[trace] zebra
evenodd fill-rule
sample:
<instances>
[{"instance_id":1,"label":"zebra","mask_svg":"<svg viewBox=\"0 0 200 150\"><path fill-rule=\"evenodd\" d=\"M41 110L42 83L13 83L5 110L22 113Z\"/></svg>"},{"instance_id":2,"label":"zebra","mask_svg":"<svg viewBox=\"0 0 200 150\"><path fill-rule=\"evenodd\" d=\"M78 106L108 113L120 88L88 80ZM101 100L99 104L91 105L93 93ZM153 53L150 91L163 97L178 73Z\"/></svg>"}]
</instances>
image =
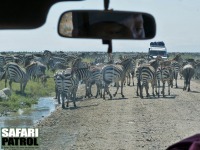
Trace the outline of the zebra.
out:
<instances>
[{"instance_id":1,"label":"zebra","mask_svg":"<svg viewBox=\"0 0 200 150\"><path fill-rule=\"evenodd\" d=\"M6 75L5 84L6 86L7 80L8 78L9 80L9 85L11 90L12 88L12 82L15 82L20 83L20 92L23 94L25 90L26 85L28 81L34 72L35 73L36 71L40 72L40 69L38 68L36 63L33 63L27 66L25 69L21 67L17 64L12 62L7 63L4 67L5 71L6 71Z\"/></svg>"},{"instance_id":2,"label":"zebra","mask_svg":"<svg viewBox=\"0 0 200 150\"><path fill-rule=\"evenodd\" d=\"M152 92L153 96L155 96L154 91L154 85L156 85L155 69L151 66L149 65L145 65L147 66L142 66L139 70L139 78L138 76L139 81L138 84L139 82L140 92L140 97L143 98L143 87L145 87L146 91L146 97L149 97L149 95L148 91L149 87L148 83L151 82L152 88Z\"/></svg>"},{"instance_id":3,"label":"zebra","mask_svg":"<svg viewBox=\"0 0 200 150\"><path fill-rule=\"evenodd\" d=\"M62 99L62 106L63 110L65 107L65 103L64 101L66 96L67 100L67 107L69 107L69 97L70 99L72 95L72 98L73 102L75 108L76 106L76 94L78 87L78 78L77 80L76 76L72 75L72 74L65 71L61 71L63 72L59 72L54 75L55 84L57 89L56 93L58 97L58 101L59 105L61 103L60 100L60 95Z\"/></svg>"},{"instance_id":4,"label":"zebra","mask_svg":"<svg viewBox=\"0 0 200 150\"><path fill-rule=\"evenodd\" d=\"M179 73L181 77L181 75L180 71L182 64L183 66L183 59L181 58L181 54L177 54L171 61L171 65L173 74L173 80L175 80L175 87L178 88L177 82L178 76Z\"/></svg>"},{"instance_id":5,"label":"zebra","mask_svg":"<svg viewBox=\"0 0 200 150\"><path fill-rule=\"evenodd\" d=\"M173 79L172 68L169 66L162 66L158 68L156 74L157 81L158 85L157 87L158 89L158 93L156 89L156 91L159 98L160 94L159 96L160 92L160 81L162 81L162 89L161 93L163 94L163 97L165 97L165 83L167 80L168 86L168 95L170 95L170 87L172 87L173 82L172 84Z\"/></svg>"},{"instance_id":6,"label":"zebra","mask_svg":"<svg viewBox=\"0 0 200 150\"><path fill-rule=\"evenodd\" d=\"M40 71L35 70L35 72L31 74L33 75L31 76L34 82L35 80L36 82L36 78L38 82L39 81L39 77L43 76L44 74L45 76L46 66L41 63L38 61L34 61L30 63L36 63L39 70L40 68Z\"/></svg>"},{"instance_id":7,"label":"zebra","mask_svg":"<svg viewBox=\"0 0 200 150\"><path fill-rule=\"evenodd\" d=\"M103 81L105 85L104 88L103 99L105 99L105 93L106 91L109 95L111 100L112 98L112 96L109 90L109 84L113 83L114 82L116 83L117 87L117 89L114 95L113 96L115 97L118 91L119 87L119 81L121 81L121 94L123 98L125 97L123 93L123 85L127 72L132 66L132 59L128 58L130 59L126 59L122 61L120 65L111 64L109 65L104 66L102 70Z\"/></svg>"},{"instance_id":8,"label":"zebra","mask_svg":"<svg viewBox=\"0 0 200 150\"><path fill-rule=\"evenodd\" d=\"M171 60L171 64L173 76L173 80L175 80L175 87L178 88L177 82L178 76L178 74L180 71L181 66L180 65L178 62L173 60L172 62ZM172 84L172 86L173 86L173 85Z\"/></svg>"},{"instance_id":9,"label":"zebra","mask_svg":"<svg viewBox=\"0 0 200 150\"><path fill-rule=\"evenodd\" d=\"M88 69L90 68L78 68L74 67L76 68L72 68L72 73L71 71L72 75L75 75L79 81L80 82L81 80L84 84L85 82L85 97L89 96L88 95L87 87L88 81L92 74L90 70Z\"/></svg>"},{"instance_id":10,"label":"zebra","mask_svg":"<svg viewBox=\"0 0 200 150\"><path fill-rule=\"evenodd\" d=\"M64 58L56 57L51 57L48 62L48 64L50 68L54 73L56 69L55 65L59 63L65 66L67 66L67 63L65 59Z\"/></svg>"},{"instance_id":11,"label":"zebra","mask_svg":"<svg viewBox=\"0 0 200 150\"><path fill-rule=\"evenodd\" d=\"M93 84L96 84L97 90L95 98L99 97L98 96L99 94L101 98L102 96L102 91L103 83L102 78L101 69L96 67L92 67L94 68L90 69L91 73L91 75L87 82L86 89L86 96L91 97L89 96L93 96L92 95L91 89Z\"/></svg>"},{"instance_id":12,"label":"zebra","mask_svg":"<svg viewBox=\"0 0 200 150\"><path fill-rule=\"evenodd\" d=\"M151 83L152 87L152 92L153 96L155 96L154 91L154 87L155 85L157 90L156 77L156 72L159 65L159 60L160 62L161 58L160 56L156 56L158 57L154 60L152 60L148 63L150 64L143 64L138 67L136 72L136 76L138 81L137 86L137 96L139 96L138 89L140 89L140 97L143 98L143 87L145 87L146 91L146 97L149 97L148 88L149 90L149 82Z\"/></svg>"},{"instance_id":13,"label":"zebra","mask_svg":"<svg viewBox=\"0 0 200 150\"><path fill-rule=\"evenodd\" d=\"M135 70L136 64L135 66L135 61L133 61L132 66L131 65L130 70L127 71L127 85L130 86L131 78L132 80L132 84L134 87L134 78ZM125 85L125 84L124 83L124 85Z\"/></svg>"},{"instance_id":14,"label":"zebra","mask_svg":"<svg viewBox=\"0 0 200 150\"><path fill-rule=\"evenodd\" d=\"M187 89L188 89L188 93L190 90L190 81L192 77L193 77L195 72L194 67L190 64L188 64L184 66L182 70L182 74L184 78L184 84L183 91Z\"/></svg>"}]
</instances>

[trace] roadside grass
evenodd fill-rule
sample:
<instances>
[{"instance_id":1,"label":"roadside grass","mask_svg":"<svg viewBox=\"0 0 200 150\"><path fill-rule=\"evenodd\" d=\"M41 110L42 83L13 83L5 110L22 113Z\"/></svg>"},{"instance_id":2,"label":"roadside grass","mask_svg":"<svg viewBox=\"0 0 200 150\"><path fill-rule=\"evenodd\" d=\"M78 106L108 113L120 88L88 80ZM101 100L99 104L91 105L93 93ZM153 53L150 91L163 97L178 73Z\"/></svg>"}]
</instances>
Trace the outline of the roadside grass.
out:
<instances>
[{"instance_id":1,"label":"roadside grass","mask_svg":"<svg viewBox=\"0 0 200 150\"><path fill-rule=\"evenodd\" d=\"M41 97L54 96L55 94L55 84L53 78L53 73L49 71L48 70L46 74L50 76L52 78L48 78L47 81L45 88L42 84L41 81L37 81L29 80L26 86L25 90L25 94L20 94L20 83L17 83L13 82L12 85L12 94L9 98L8 100L0 100L0 115L3 111L7 110L12 111L16 111L20 108L26 108L31 107L32 104L36 104L39 98ZM5 87L5 80L1 80L0 83L0 89L6 88ZM7 87L9 87L9 80L7 83Z\"/></svg>"}]
</instances>

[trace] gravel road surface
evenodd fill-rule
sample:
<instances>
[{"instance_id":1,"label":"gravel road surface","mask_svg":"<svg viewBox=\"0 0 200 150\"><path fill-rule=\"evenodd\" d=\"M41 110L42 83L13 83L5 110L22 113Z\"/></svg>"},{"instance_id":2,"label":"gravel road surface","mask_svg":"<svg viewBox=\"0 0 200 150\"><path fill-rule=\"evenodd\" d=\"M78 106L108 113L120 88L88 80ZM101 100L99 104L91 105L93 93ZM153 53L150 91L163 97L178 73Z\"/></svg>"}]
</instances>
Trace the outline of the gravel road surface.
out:
<instances>
[{"instance_id":1,"label":"gravel road surface","mask_svg":"<svg viewBox=\"0 0 200 150\"><path fill-rule=\"evenodd\" d=\"M179 88L171 88L171 95L164 98L146 98L142 99L136 96L136 86L126 87L124 89L124 94L126 98L122 99L121 94L117 94L113 100L104 100L101 98L82 99L77 102L78 107L74 110L72 102L69 109L62 109L59 105L57 108L49 117L41 121L36 126L40 128L40 149L45 150L45 149L58 150L136 150L164 150L170 145L184 138L200 132L200 82L195 80L191 81L191 92L182 91L183 84L183 80L178 81ZM83 96L85 90L81 87L78 91L78 97ZM111 87L111 92L114 93L116 87Z\"/></svg>"}]
</instances>

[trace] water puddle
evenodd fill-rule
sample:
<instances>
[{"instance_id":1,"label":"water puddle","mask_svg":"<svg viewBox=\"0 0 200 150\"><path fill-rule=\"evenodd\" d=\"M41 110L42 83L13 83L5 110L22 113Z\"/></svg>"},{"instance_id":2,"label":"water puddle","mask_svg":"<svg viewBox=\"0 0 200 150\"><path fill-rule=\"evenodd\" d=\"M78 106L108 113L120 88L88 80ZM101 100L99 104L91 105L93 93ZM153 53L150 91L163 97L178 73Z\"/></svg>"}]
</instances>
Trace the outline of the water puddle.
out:
<instances>
[{"instance_id":1,"label":"water puddle","mask_svg":"<svg viewBox=\"0 0 200 150\"><path fill-rule=\"evenodd\" d=\"M54 97L43 97L38 100L38 104L36 104L32 105L31 109L21 109L17 111L19 112L11 112L9 116L4 116L0 117L0 127L29 127L33 126L37 122L45 117L49 116L56 108L57 102L52 98Z\"/></svg>"}]
</instances>

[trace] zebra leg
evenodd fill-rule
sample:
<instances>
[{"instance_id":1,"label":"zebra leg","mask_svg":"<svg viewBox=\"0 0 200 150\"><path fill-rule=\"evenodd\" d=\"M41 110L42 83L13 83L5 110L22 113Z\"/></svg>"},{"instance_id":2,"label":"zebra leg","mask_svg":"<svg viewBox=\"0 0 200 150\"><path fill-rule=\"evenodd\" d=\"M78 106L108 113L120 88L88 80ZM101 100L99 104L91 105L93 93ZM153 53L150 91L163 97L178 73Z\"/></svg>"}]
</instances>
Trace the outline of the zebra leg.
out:
<instances>
[{"instance_id":1,"label":"zebra leg","mask_svg":"<svg viewBox=\"0 0 200 150\"><path fill-rule=\"evenodd\" d=\"M85 85L85 98L87 98L87 95L89 99L89 87L87 83Z\"/></svg>"},{"instance_id":2,"label":"zebra leg","mask_svg":"<svg viewBox=\"0 0 200 150\"><path fill-rule=\"evenodd\" d=\"M12 90L12 80L10 80L9 83L10 90Z\"/></svg>"},{"instance_id":3,"label":"zebra leg","mask_svg":"<svg viewBox=\"0 0 200 150\"><path fill-rule=\"evenodd\" d=\"M56 94L54 99L57 99L58 97L58 90L55 85L55 92ZM59 104L60 104L60 103L59 102Z\"/></svg>"},{"instance_id":4,"label":"zebra leg","mask_svg":"<svg viewBox=\"0 0 200 150\"><path fill-rule=\"evenodd\" d=\"M157 85L158 92L156 93L159 99L160 95L160 80L156 81L158 82L158 87Z\"/></svg>"},{"instance_id":5,"label":"zebra leg","mask_svg":"<svg viewBox=\"0 0 200 150\"><path fill-rule=\"evenodd\" d=\"M7 86L7 78L5 78L5 89Z\"/></svg>"},{"instance_id":6,"label":"zebra leg","mask_svg":"<svg viewBox=\"0 0 200 150\"><path fill-rule=\"evenodd\" d=\"M106 92L109 94L110 98L111 100L112 98L112 96L109 90L109 89L108 85L107 88Z\"/></svg>"},{"instance_id":7,"label":"zebra leg","mask_svg":"<svg viewBox=\"0 0 200 150\"><path fill-rule=\"evenodd\" d=\"M109 87L109 85L105 83L103 96L103 99L105 99L105 93L106 91L108 95L109 93L109 95L112 100L112 95L110 93L108 85Z\"/></svg>"},{"instance_id":8,"label":"zebra leg","mask_svg":"<svg viewBox=\"0 0 200 150\"><path fill-rule=\"evenodd\" d=\"M23 83L20 83L20 92L22 95L23 91Z\"/></svg>"},{"instance_id":9,"label":"zebra leg","mask_svg":"<svg viewBox=\"0 0 200 150\"><path fill-rule=\"evenodd\" d=\"M75 108L76 106L76 91L73 90L73 102Z\"/></svg>"},{"instance_id":10,"label":"zebra leg","mask_svg":"<svg viewBox=\"0 0 200 150\"><path fill-rule=\"evenodd\" d=\"M176 86L177 89L178 87L177 82L178 74L176 72L175 76Z\"/></svg>"},{"instance_id":11,"label":"zebra leg","mask_svg":"<svg viewBox=\"0 0 200 150\"><path fill-rule=\"evenodd\" d=\"M97 90L95 98L97 98L99 93L99 86L96 82L96 86Z\"/></svg>"},{"instance_id":12,"label":"zebra leg","mask_svg":"<svg viewBox=\"0 0 200 150\"><path fill-rule=\"evenodd\" d=\"M188 93L190 90L190 80L192 79L188 79Z\"/></svg>"},{"instance_id":13,"label":"zebra leg","mask_svg":"<svg viewBox=\"0 0 200 150\"><path fill-rule=\"evenodd\" d=\"M121 93L123 99L125 97L123 93L123 84L121 84ZM123 83L123 80L120 82Z\"/></svg>"},{"instance_id":14,"label":"zebra leg","mask_svg":"<svg viewBox=\"0 0 200 150\"><path fill-rule=\"evenodd\" d=\"M130 86L130 81L131 77L129 72L127 79L127 85Z\"/></svg>"},{"instance_id":15,"label":"zebra leg","mask_svg":"<svg viewBox=\"0 0 200 150\"><path fill-rule=\"evenodd\" d=\"M22 83L22 92L24 95L25 91L25 88L27 84L27 83L26 81L23 85Z\"/></svg>"},{"instance_id":16,"label":"zebra leg","mask_svg":"<svg viewBox=\"0 0 200 150\"><path fill-rule=\"evenodd\" d=\"M62 108L65 109L65 100L64 102L65 98L65 95L62 91L61 95L62 101ZM67 102L67 108L68 106L68 100Z\"/></svg>"},{"instance_id":17,"label":"zebra leg","mask_svg":"<svg viewBox=\"0 0 200 150\"><path fill-rule=\"evenodd\" d=\"M148 89L149 89L148 85L145 85L146 95L146 97L149 97ZM153 88L152 87L152 89L153 89Z\"/></svg>"},{"instance_id":18,"label":"zebra leg","mask_svg":"<svg viewBox=\"0 0 200 150\"><path fill-rule=\"evenodd\" d=\"M133 85L134 87L134 74L132 74L132 79Z\"/></svg>"},{"instance_id":19,"label":"zebra leg","mask_svg":"<svg viewBox=\"0 0 200 150\"><path fill-rule=\"evenodd\" d=\"M140 97L143 98L143 85L144 84L140 85Z\"/></svg>"},{"instance_id":20,"label":"zebra leg","mask_svg":"<svg viewBox=\"0 0 200 150\"><path fill-rule=\"evenodd\" d=\"M137 83L137 88L136 93L138 97L139 95L138 89L141 88L141 85L139 81Z\"/></svg>"},{"instance_id":21,"label":"zebra leg","mask_svg":"<svg viewBox=\"0 0 200 150\"><path fill-rule=\"evenodd\" d=\"M112 95L115 97L118 91L119 87L119 82L116 82L117 89L116 92ZM123 81L121 86L122 88L123 85Z\"/></svg>"},{"instance_id":22,"label":"zebra leg","mask_svg":"<svg viewBox=\"0 0 200 150\"><path fill-rule=\"evenodd\" d=\"M165 81L163 81L163 85L162 90L163 97L165 97Z\"/></svg>"},{"instance_id":23,"label":"zebra leg","mask_svg":"<svg viewBox=\"0 0 200 150\"><path fill-rule=\"evenodd\" d=\"M184 84L183 91L187 90L186 89L187 83L187 79L184 79Z\"/></svg>"},{"instance_id":24,"label":"zebra leg","mask_svg":"<svg viewBox=\"0 0 200 150\"><path fill-rule=\"evenodd\" d=\"M170 95L170 81L168 81L168 95Z\"/></svg>"},{"instance_id":25,"label":"zebra leg","mask_svg":"<svg viewBox=\"0 0 200 150\"><path fill-rule=\"evenodd\" d=\"M61 104L60 99L60 93L58 91L57 94L58 104Z\"/></svg>"}]
</instances>

